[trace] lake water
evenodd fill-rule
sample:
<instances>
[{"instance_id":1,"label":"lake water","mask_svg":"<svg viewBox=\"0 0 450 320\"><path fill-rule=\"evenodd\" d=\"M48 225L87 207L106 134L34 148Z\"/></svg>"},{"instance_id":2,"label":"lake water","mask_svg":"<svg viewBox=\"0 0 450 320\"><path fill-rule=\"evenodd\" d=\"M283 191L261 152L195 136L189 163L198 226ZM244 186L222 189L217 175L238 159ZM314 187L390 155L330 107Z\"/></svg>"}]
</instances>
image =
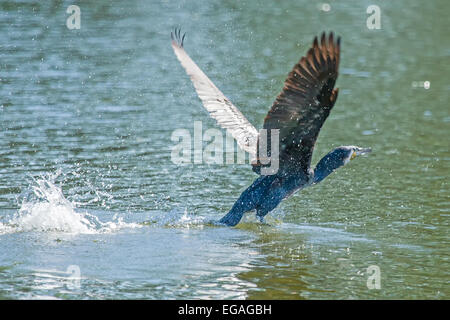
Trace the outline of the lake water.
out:
<instances>
[{"instance_id":1,"label":"lake water","mask_svg":"<svg viewBox=\"0 0 450 320\"><path fill-rule=\"evenodd\" d=\"M448 40L448 1L330 1L328 5L311 1L137 1L132 0L121 2L89 1L77 2L81 12L80 30L66 27L68 2L2 1L0 10L0 299L54 298L71 299L356 299L446 299L450 298L449 273L450 155L449 148L450 44ZM186 33L185 49L223 92L231 99L258 129L288 73L310 45L314 36L330 29L342 37L340 74L337 84L341 92L335 108L320 133L312 163L340 144L372 147L373 152L338 170L324 181L289 198L267 217L267 225L260 224L251 213L235 228L219 227L209 223L225 214L243 190L256 178L248 164L200 164L176 165L171 161L172 133L179 128L193 133L195 121L202 121L203 130L218 128L202 107L189 80L170 47L170 31L180 25ZM381 29L368 30L366 9L375 3L381 10Z\"/></svg>"}]
</instances>

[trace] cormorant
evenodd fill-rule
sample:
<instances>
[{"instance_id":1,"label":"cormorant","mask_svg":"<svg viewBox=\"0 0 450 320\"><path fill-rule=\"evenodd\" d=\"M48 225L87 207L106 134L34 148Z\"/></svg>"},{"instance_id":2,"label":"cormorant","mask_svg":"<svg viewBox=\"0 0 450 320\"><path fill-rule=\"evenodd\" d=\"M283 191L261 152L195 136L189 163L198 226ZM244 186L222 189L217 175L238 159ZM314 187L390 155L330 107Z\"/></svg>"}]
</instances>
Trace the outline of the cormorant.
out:
<instances>
[{"instance_id":1,"label":"cormorant","mask_svg":"<svg viewBox=\"0 0 450 320\"><path fill-rule=\"evenodd\" d=\"M357 156L368 153L372 149L353 146L345 146L337 147L322 158L313 170L311 167L311 160L314 146L320 130L336 101L339 90L334 88L338 73L340 50L340 37L335 40L333 31L327 36L323 32L319 41L315 36L312 46L294 67L287 77L282 90L276 99L264 120L263 129L267 130L264 135L267 149L260 157L261 152L259 145L265 141L255 128L212 82L186 53L183 47L185 35L181 36L180 30L176 29L172 35L172 47L177 57L191 79L199 97L206 109L222 128L226 129L236 140L239 147L253 155L252 167L254 172L260 175L240 196L231 209L219 222L231 226L238 224L244 213L255 209L260 221L285 198L297 191L321 181L338 168L346 164ZM272 129L278 134L278 139L272 142L273 136L267 138ZM277 160L275 171L263 170L270 167ZM270 157L278 150L276 159Z\"/></svg>"}]
</instances>

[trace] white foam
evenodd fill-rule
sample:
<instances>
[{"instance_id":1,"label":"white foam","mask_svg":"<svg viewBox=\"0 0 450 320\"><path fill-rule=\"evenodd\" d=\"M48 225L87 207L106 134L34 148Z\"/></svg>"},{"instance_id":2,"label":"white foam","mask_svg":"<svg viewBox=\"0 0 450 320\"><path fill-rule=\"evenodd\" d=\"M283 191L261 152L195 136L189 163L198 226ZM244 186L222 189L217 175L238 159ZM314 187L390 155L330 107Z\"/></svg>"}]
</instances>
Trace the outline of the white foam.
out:
<instances>
[{"instance_id":1,"label":"white foam","mask_svg":"<svg viewBox=\"0 0 450 320\"><path fill-rule=\"evenodd\" d=\"M14 228L8 225L6 225L0 222L0 235L3 234L9 233L13 233L14 232Z\"/></svg>"},{"instance_id":2,"label":"white foam","mask_svg":"<svg viewBox=\"0 0 450 320\"><path fill-rule=\"evenodd\" d=\"M106 233L116 231L123 228L131 228L140 227L139 224L125 222L120 218L114 218L113 221L102 222L95 216L77 209L76 203L68 200L63 195L61 186L58 186L54 181L60 173L59 171L54 174L39 178L34 180L34 185L31 187L32 195L31 199L24 199L16 215L6 224L0 224L0 233L37 231L44 232L53 231L74 234L83 234Z\"/></svg>"}]
</instances>

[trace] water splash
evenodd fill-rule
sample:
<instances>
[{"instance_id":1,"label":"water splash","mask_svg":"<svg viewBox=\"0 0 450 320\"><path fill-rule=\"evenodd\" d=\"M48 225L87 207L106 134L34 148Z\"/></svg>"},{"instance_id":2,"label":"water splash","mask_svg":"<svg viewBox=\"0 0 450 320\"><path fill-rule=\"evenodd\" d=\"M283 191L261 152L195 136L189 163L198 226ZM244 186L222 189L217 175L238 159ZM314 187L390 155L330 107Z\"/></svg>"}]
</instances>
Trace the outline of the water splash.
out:
<instances>
[{"instance_id":1,"label":"water splash","mask_svg":"<svg viewBox=\"0 0 450 320\"><path fill-rule=\"evenodd\" d=\"M168 212L160 212L154 215L149 219L141 223L141 225L152 225L164 227L183 228L203 228L207 222L204 217L194 216L196 215L189 214L186 207L182 213L179 209L175 209Z\"/></svg>"},{"instance_id":2,"label":"water splash","mask_svg":"<svg viewBox=\"0 0 450 320\"><path fill-rule=\"evenodd\" d=\"M10 233L14 232L14 228L8 225L9 224L4 224L0 222L0 235L3 234Z\"/></svg>"},{"instance_id":3,"label":"water splash","mask_svg":"<svg viewBox=\"0 0 450 320\"><path fill-rule=\"evenodd\" d=\"M5 224L0 224L0 233L23 232L33 231L46 232L54 231L75 234L84 234L107 233L115 231L124 228L131 228L140 227L139 224L124 222L122 218L115 216L112 221L102 222L95 216L86 212L82 212L76 208L78 203L66 199L62 191L61 186L56 184L55 180L61 173L60 169L55 173L34 179L30 194L23 199L19 210L10 221Z\"/></svg>"}]
</instances>

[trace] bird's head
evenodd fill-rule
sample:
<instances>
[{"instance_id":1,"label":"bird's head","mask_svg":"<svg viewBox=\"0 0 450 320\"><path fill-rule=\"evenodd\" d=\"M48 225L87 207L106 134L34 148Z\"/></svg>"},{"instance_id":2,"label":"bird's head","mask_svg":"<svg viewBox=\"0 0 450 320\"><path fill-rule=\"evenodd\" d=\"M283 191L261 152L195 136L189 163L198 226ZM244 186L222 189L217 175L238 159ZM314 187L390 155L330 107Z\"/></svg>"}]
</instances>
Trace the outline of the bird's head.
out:
<instances>
[{"instance_id":1,"label":"bird's head","mask_svg":"<svg viewBox=\"0 0 450 320\"><path fill-rule=\"evenodd\" d=\"M355 146L341 146L336 148L330 152L324 157L320 160L316 167L314 171L314 183L317 183L321 181L335 170L340 167L345 165L358 156L366 154L372 151L370 148L363 148Z\"/></svg>"},{"instance_id":2,"label":"bird's head","mask_svg":"<svg viewBox=\"0 0 450 320\"><path fill-rule=\"evenodd\" d=\"M372 152L371 148L364 148L356 146L340 146L335 149L331 152L333 156L331 157L334 158L339 163L340 161L340 165L345 165L358 156L366 154Z\"/></svg>"}]
</instances>

